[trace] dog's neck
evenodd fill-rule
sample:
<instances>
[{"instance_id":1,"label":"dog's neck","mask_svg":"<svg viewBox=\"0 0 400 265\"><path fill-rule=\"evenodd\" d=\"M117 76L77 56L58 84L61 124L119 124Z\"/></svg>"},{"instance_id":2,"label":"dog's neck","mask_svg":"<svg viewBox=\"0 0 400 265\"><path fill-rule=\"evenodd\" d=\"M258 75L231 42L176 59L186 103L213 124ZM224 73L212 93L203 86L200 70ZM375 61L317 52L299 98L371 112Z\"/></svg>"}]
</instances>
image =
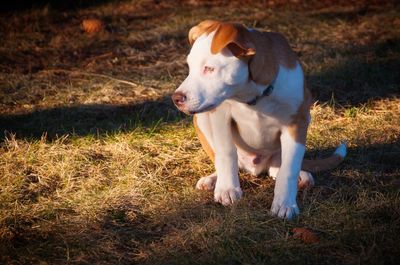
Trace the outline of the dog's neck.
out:
<instances>
[{"instance_id":1,"label":"dog's neck","mask_svg":"<svg viewBox=\"0 0 400 265\"><path fill-rule=\"evenodd\" d=\"M274 88L275 87L271 84L264 89L261 95L257 96L255 96L253 100L247 102L248 105L253 106L257 104L261 99L265 97L270 96Z\"/></svg>"},{"instance_id":2,"label":"dog's neck","mask_svg":"<svg viewBox=\"0 0 400 265\"><path fill-rule=\"evenodd\" d=\"M273 86L271 87L272 84L268 86L258 84L251 80L250 79L247 83L242 86L246 88L244 89L240 89L241 92L235 95L232 99L233 99L239 102L248 104L249 105L255 105L260 98L268 96L272 93Z\"/></svg>"}]
</instances>

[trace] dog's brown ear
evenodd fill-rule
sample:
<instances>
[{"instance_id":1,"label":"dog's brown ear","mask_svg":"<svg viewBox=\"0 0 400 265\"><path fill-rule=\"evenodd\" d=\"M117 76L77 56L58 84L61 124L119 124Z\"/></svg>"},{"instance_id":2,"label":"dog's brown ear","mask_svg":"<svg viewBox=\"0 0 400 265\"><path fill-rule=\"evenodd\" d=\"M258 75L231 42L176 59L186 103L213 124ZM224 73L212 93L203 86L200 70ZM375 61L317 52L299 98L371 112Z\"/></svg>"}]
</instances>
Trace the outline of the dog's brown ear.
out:
<instances>
[{"instance_id":1,"label":"dog's brown ear","mask_svg":"<svg viewBox=\"0 0 400 265\"><path fill-rule=\"evenodd\" d=\"M217 29L220 24L220 22L213 20L206 20L199 23L199 24L191 28L188 35L188 38L190 45L194 45L193 44L199 36L200 36L204 33L206 33L208 34Z\"/></svg>"},{"instance_id":2,"label":"dog's brown ear","mask_svg":"<svg viewBox=\"0 0 400 265\"><path fill-rule=\"evenodd\" d=\"M226 47L231 51L233 55L237 57L241 57L252 56L256 54L256 50L251 38L248 30L243 26L238 24L228 23L221 23L218 27L213 38L211 48L211 52L214 54L220 53L222 49Z\"/></svg>"},{"instance_id":3,"label":"dog's brown ear","mask_svg":"<svg viewBox=\"0 0 400 265\"><path fill-rule=\"evenodd\" d=\"M288 43L284 37L278 33L266 32L261 32L254 30L249 33L258 53L249 61L249 66L250 78L255 82L259 84L268 85L274 81L278 73L280 64L281 65L288 69L293 69L297 63L297 56L291 49Z\"/></svg>"}]
</instances>

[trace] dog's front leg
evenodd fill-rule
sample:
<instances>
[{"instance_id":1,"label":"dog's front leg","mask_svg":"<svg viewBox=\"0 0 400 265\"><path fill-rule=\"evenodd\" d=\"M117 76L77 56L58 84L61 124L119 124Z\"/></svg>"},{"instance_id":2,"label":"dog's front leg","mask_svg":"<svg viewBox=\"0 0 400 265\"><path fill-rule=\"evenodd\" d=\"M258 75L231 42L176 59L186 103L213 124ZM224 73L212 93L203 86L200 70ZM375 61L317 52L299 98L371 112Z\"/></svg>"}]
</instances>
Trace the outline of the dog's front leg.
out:
<instances>
[{"instance_id":1,"label":"dog's front leg","mask_svg":"<svg viewBox=\"0 0 400 265\"><path fill-rule=\"evenodd\" d=\"M242 192L239 181L238 172L238 163L237 150L232 138L231 119L230 112L223 107L220 107L210 114L210 119L215 152L215 164L217 176L217 179L214 192L214 200L226 206L232 204L241 198Z\"/></svg>"},{"instance_id":2,"label":"dog's front leg","mask_svg":"<svg viewBox=\"0 0 400 265\"><path fill-rule=\"evenodd\" d=\"M305 139L301 141L295 141L297 140L290 128L284 128L280 137L281 143L281 155L282 162L279 171L277 175L274 193L274 197L271 209L272 214L282 218L291 219L300 212L296 202L298 178L305 150L305 144L304 146Z\"/></svg>"}]
</instances>

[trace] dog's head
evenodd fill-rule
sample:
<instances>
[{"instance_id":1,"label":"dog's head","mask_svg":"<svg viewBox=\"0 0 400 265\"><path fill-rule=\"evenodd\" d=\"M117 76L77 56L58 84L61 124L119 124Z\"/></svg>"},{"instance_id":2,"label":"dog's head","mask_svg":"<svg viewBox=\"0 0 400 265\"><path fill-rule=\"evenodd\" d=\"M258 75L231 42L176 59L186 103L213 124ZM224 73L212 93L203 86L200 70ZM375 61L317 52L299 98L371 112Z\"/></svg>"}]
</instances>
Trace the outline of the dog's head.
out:
<instances>
[{"instance_id":1,"label":"dog's head","mask_svg":"<svg viewBox=\"0 0 400 265\"><path fill-rule=\"evenodd\" d=\"M207 20L193 27L189 32L189 42L192 46L191 50L187 58L187 62L189 67L189 74L172 96L175 105L182 111L188 114L200 113L215 108L223 101L233 97L242 92L244 86L249 80L249 60L256 54L256 48L254 42L248 29L239 24L228 23L224 23L216 21Z\"/></svg>"}]
</instances>

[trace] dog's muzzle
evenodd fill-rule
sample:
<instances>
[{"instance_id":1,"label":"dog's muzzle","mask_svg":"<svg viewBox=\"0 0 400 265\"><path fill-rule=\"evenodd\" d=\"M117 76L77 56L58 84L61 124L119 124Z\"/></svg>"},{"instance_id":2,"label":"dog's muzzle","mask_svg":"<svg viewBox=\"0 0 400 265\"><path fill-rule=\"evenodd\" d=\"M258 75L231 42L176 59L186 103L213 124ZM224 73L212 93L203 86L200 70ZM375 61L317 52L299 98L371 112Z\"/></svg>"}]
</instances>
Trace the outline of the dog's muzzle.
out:
<instances>
[{"instance_id":1,"label":"dog's muzzle","mask_svg":"<svg viewBox=\"0 0 400 265\"><path fill-rule=\"evenodd\" d=\"M176 92L171 96L172 100L176 106L180 109L185 105L186 99L187 99L185 94L181 92Z\"/></svg>"}]
</instances>

